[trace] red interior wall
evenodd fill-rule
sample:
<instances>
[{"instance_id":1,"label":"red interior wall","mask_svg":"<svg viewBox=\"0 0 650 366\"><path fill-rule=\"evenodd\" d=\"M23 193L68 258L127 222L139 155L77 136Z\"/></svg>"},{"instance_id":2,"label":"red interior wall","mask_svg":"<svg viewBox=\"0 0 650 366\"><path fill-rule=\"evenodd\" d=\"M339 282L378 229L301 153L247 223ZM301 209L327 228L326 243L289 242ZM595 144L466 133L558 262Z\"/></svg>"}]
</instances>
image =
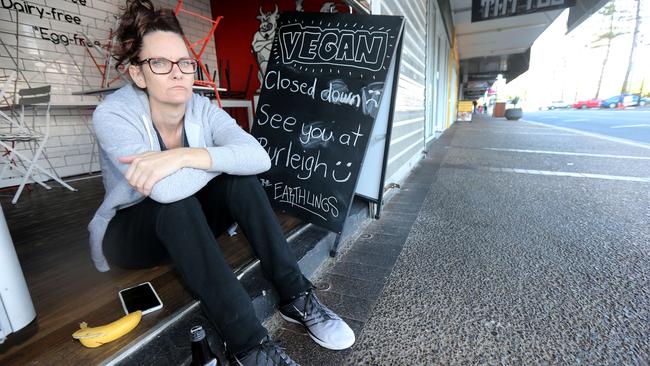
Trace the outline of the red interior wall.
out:
<instances>
[{"instance_id":1,"label":"red interior wall","mask_svg":"<svg viewBox=\"0 0 650 366\"><path fill-rule=\"evenodd\" d=\"M254 34L259 28L259 22L256 18L259 13L260 5L265 12L274 11L274 4L277 4L280 11L295 11L295 0L289 0L212 0L211 6L214 17L223 16L215 34L215 41L218 61L221 65L222 71L225 67L226 61L230 61L231 89L237 91L244 91L249 65L253 65L253 69L248 90L247 98L252 99L254 93L259 87L258 70L254 54L252 53L251 44ZM303 7L305 11L318 12L325 1L321 0L304 0ZM345 11L345 7L338 1L337 7L339 11ZM222 73L221 86L226 86Z\"/></svg>"}]
</instances>

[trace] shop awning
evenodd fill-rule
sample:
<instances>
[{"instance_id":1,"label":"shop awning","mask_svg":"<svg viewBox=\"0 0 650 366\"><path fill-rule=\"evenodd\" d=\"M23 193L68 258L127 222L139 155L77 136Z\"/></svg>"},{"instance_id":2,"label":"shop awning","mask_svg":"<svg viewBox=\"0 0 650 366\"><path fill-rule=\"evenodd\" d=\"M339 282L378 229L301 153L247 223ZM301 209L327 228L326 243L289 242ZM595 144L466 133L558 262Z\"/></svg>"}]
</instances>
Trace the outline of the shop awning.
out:
<instances>
[{"instance_id":1,"label":"shop awning","mask_svg":"<svg viewBox=\"0 0 650 366\"><path fill-rule=\"evenodd\" d=\"M452 11L458 44L460 59L468 59L491 56L498 56L522 53L527 51L542 32L558 17L562 10L554 10L500 18L476 22L472 22L472 0L451 0Z\"/></svg>"},{"instance_id":2,"label":"shop awning","mask_svg":"<svg viewBox=\"0 0 650 366\"><path fill-rule=\"evenodd\" d=\"M571 7L567 26L569 32L603 6L608 0L558 0L554 2L544 2L548 5L557 4L555 9L544 11L534 8L531 12L520 15L506 14L510 12L525 11L520 8L528 2L505 0L450 0L462 72L461 79L464 83L463 93L465 98L476 98L481 97L500 73L508 80L512 80L529 69L530 47L535 41L561 13L567 5ZM477 21L472 22L472 9L474 5L474 18L477 20L477 8L486 4L492 9L496 6L499 10ZM499 4L504 4L509 9L503 11ZM487 85L482 81L488 81Z\"/></svg>"},{"instance_id":3,"label":"shop awning","mask_svg":"<svg viewBox=\"0 0 650 366\"><path fill-rule=\"evenodd\" d=\"M567 22L567 33L570 32L606 4L610 0L577 0L575 6L570 9L569 16Z\"/></svg>"}]
</instances>

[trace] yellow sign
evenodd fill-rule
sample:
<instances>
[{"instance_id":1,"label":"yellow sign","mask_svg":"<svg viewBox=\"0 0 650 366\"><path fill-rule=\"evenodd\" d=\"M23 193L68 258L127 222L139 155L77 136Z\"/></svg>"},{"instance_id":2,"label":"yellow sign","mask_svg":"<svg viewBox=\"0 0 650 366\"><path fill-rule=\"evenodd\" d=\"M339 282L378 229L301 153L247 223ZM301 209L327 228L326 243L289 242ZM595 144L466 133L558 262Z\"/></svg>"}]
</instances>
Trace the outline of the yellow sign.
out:
<instances>
[{"instance_id":1,"label":"yellow sign","mask_svg":"<svg viewBox=\"0 0 650 366\"><path fill-rule=\"evenodd\" d=\"M467 101L463 100L458 102L458 112L473 112L473 105L472 101Z\"/></svg>"}]
</instances>

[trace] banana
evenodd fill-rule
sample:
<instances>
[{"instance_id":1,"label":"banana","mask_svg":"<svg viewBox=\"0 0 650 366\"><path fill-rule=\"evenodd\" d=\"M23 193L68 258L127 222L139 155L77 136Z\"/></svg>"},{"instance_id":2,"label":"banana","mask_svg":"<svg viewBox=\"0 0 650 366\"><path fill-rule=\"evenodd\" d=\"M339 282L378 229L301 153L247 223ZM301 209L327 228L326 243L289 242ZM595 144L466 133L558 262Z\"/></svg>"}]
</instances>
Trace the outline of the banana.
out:
<instances>
[{"instance_id":1,"label":"banana","mask_svg":"<svg viewBox=\"0 0 650 366\"><path fill-rule=\"evenodd\" d=\"M142 312L138 310L127 315L111 323L102 326L94 327L88 327L87 323L84 322L80 323L80 329L73 333L72 337L79 340L84 347L95 348L119 338L128 333L138 325L142 316Z\"/></svg>"}]
</instances>

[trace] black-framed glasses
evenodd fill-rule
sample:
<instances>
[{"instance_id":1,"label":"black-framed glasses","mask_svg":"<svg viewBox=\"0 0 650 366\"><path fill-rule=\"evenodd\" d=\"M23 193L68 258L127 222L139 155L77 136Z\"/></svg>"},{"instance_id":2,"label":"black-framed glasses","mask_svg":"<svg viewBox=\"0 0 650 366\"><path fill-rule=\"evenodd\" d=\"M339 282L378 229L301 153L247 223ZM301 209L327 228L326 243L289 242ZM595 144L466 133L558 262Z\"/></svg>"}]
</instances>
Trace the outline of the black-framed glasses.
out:
<instances>
[{"instance_id":1,"label":"black-framed glasses","mask_svg":"<svg viewBox=\"0 0 650 366\"><path fill-rule=\"evenodd\" d=\"M145 63L148 63L151 70L154 74L169 74L172 70L174 65L178 65L181 72L185 74L191 74L196 73L198 61L192 58L183 58L176 61L172 61L165 58L148 58L138 62L138 65L141 65Z\"/></svg>"}]
</instances>

